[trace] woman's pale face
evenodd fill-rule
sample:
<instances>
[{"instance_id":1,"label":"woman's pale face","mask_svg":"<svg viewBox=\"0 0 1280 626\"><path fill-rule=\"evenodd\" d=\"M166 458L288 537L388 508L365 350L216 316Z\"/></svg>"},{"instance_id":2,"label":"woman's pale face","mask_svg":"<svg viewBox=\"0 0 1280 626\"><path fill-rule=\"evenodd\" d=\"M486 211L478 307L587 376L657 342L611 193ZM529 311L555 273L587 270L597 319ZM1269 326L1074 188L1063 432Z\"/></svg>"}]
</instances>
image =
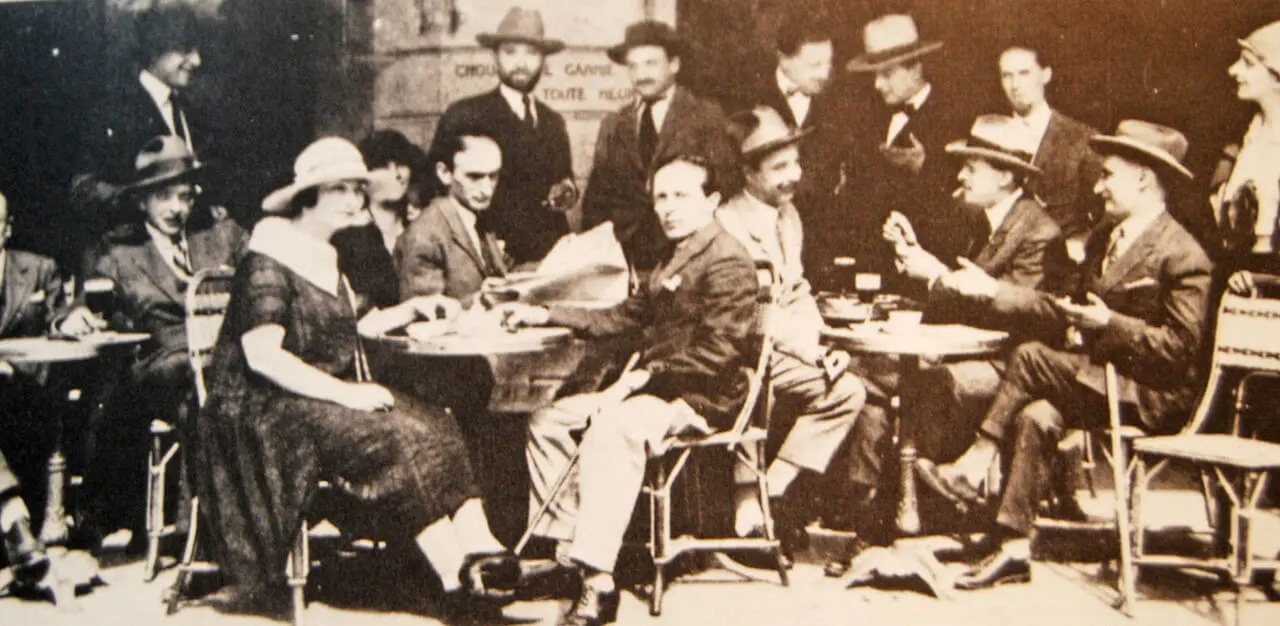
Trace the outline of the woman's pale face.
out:
<instances>
[{"instance_id":1,"label":"woman's pale face","mask_svg":"<svg viewBox=\"0 0 1280 626\"><path fill-rule=\"evenodd\" d=\"M1243 101L1257 101L1268 94L1273 97L1280 94L1280 79L1249 50L1242 50L1240 56L1236 62L1229 67L1228 73L1237 83L1237 97Z\"/></svg>"},{"instance_id":2,"label":"woman's pale face","mask_svg":"<svg viewBox=\"0 0 1280 626\"><path fill-rule=\"evenodd\" d=\"M317 217L332 227L333 232L362 224L367 222L366 199L366 184L361 180L345 180L319 186L316 205L312 210Z\"/></svg>"},{"instance_id":3,"label":"woman's pale face","mask_svg":"<svg viewBox=\"0 0 1280 626\"><path fill-rule=\"evenodd\" d=\"M391 183L384 185L375 185L376 200L391 202L395 202L404 198L411 182L411 168L407 165L398 163L394 161L390 161L382 167L371 171L376 174L385 177Z\"/></svg>"}]
</instances>

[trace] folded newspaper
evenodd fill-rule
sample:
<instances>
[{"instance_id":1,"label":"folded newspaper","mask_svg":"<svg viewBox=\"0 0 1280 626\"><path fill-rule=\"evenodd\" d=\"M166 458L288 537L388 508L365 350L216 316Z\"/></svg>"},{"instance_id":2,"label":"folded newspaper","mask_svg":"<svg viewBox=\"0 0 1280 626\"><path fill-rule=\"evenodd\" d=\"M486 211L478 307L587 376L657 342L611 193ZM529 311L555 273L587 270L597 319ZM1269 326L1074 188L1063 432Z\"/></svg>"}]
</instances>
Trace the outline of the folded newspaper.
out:
<instances>
[{"instance_id":1,"label":"folded newspaper","mask_svg":"<svg viewBox=\"0 0 1280 626\"><path fill-rule=\"evenodd\" d=\"M622 248L615 237L612 222L606 222L590 230L580 233L571 233L561 238L533 272L511 273L505 278L487 280L482 292L489 302L521 301L531 304L569 303L590 306L609 306L623 301L628 295L628 271Z\"/></svg>"}]
</instances>

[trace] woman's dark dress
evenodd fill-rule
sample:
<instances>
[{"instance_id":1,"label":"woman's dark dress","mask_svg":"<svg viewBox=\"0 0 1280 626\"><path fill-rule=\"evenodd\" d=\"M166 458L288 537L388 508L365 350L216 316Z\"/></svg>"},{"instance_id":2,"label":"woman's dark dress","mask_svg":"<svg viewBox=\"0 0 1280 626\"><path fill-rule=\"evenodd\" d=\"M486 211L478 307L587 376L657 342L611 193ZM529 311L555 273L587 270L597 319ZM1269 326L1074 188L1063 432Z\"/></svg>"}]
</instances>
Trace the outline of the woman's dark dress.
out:
<instances>
[{"instance_id":1,"label":"woman's dark dress","mask_svg":"<svg viewBox=\"0 0 1280 626\"><path fill-rule=\"evenodd\" d=\"M283 582L284 564L305 509L320 479L328 480L369 505L366 513L413 533L456 510L466 499L478 496L461 434L451 415L397 394L393 411L367 412L293 394L248 369L240 343L241 335L256 327L272 323L286 328L282 347L311 365L344 380L355 380L356 318L345 292L333 297L270 257L251 252L241 261L233 284L229 308L210 365L208 402L197 420L196 478L201 512L208 521L218 562L236 584L255 588Z\"/></svg>"}]
</instances>

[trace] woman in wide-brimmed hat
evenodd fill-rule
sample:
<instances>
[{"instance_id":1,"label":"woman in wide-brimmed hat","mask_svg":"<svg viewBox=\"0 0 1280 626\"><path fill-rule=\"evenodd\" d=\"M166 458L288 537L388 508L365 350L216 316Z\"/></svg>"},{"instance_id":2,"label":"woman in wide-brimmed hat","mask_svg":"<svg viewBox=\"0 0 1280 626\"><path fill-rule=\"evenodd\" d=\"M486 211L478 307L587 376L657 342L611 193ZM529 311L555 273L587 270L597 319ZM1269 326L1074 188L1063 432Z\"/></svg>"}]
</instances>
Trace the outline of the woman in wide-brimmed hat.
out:
<instances>
[{"instance_id":1,"label":"woman in wide-brimmed hat","mask_svg":"<svg viewBox=\"0 0 1280 626\"><path fill-rule=\"evenodd\" d=\"M256 227L233 283L228 310L210 365L210 397L197 423L198 447L195 469L202 510L210 519L218 561L234 583L218 600L232 610L260 609L263 600L278 600L283 581L283 563L317 483L323 478L360 502L359 516L377 514L382 529L414 540L441 578L447 610L493 615L519 579L518 562L490 534L461 434L451 414L392 392L370 380L360 336L375 336L420 318L447 316L460 310L457 302L438 296L418 297L386 310L363 310L338 268L330 237L362 219L370 174L354 144L332 137L315 141L296 158L294 182L268 195L262 206L267 215Z\"/></svg>"}]
</instances>

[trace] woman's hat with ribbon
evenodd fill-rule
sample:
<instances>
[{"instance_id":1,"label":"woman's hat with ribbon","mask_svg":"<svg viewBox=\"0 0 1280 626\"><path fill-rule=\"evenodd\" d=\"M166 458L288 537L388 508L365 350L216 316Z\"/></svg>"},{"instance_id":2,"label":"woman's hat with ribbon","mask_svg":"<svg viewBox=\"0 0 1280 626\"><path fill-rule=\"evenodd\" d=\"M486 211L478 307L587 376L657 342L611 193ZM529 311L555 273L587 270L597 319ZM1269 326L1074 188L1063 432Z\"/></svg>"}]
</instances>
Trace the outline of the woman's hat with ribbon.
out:
<instances>
[{"instance_id":1,"label":"woman's hat with ribbon","mask_svg":"<svg viewBox=\"0 0 1280 626\"><path fill-rule=\"evenodd\" d=\"M349 180L375 182L357 147L348 140L338 137L325 137L315 141L302 150L295 161L293 183L269 193L261 204L265 213L277 213L285 210L296 196L304 190L326 184Z\"/></svg>"}]
</instances>

